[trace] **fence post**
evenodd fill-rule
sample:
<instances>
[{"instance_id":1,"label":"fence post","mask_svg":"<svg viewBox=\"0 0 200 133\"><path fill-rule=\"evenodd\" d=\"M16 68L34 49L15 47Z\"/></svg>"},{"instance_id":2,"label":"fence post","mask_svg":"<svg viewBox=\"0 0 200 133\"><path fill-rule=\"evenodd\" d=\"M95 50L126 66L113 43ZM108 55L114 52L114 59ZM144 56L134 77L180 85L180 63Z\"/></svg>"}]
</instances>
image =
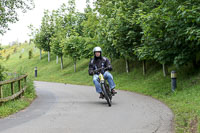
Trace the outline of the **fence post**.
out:
<instances>
[{"instance_id":1,"label":"fence post","mask_svg":"<svg viewBox=\"0 0 200 133\"><path fill-rule=\"evenodd\" d=\"M20 92L21 90L21 83L19 79L18 81L18 86ZM21 93L20 98L22 95Z\"/></svg>"},{"instance_id":2,"label":"fence post","mask_svg":"<svg viewBox=\"0 0 200 133\"><path fill-rule=\"evenodd\" d=\"M21 89L21 83L19 79L18 84L19 92Z\"/></svg>"},{"instance_id":3,"label":"fence post","mask_svg":"<svg viewBox=\"0 0 200 133\"><path fill-rule=\"evenodd\" d=\"M24 77L24 81L26 85L26 78L28 77Z\"/></svg>"},{"instance_id":4,"label":"fence post","mask_svg":"<svg viewBox=\"0 0 200 133\"><path fill-rule=\"evenodd\" d=\"M24 78L24 87L26 85L27 79L26 81L27 76L25 77ZM22 95L24 95L24 91L23 90Z\"/></svg>"},{"instance_id":5,"label":"fence post","mask_svg":"<svg viewBox=\"0 0 200 133\"><path fill-rule=\"evenodd\" d=\"M0 98L3 98L3 92L1 84L0 87Z\"/></svg>"},{"instance_id":6,"label":"fence post","mask_svg":"<svg viewBox=\"0 0 200 133\"><path fill-rule=\"evenodd\" d=\"M14 92L14 88L13 83L15 82L12 82L11 85L11 93L13 96Z\"/></svg>"}]
</instances>

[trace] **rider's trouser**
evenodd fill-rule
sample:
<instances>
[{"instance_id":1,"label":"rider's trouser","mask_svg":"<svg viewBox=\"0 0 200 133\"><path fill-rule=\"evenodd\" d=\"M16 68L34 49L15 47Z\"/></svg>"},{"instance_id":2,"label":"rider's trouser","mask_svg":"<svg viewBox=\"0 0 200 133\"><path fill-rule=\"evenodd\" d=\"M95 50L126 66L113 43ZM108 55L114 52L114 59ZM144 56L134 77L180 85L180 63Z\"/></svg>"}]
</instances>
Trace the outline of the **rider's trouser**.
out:
<instances>
[{"instance_id":1,"label":"rider's trouser","mask_svg":"<svg viewBox=\"0 0 200 133\"><path fill-rule=\"evenodd\" d=\"M107 80L109 84L111 90L115 88L115 84L113 80L113 76L110 74L112 73L110 73L107 71L106 71L103 76L104 76L105 80ZM102 92L101 86L98 80L99 76L96 74L94 75L93 76L93 82L96 88L96 90L98 93Z\"/></svg>"}]
</instances>

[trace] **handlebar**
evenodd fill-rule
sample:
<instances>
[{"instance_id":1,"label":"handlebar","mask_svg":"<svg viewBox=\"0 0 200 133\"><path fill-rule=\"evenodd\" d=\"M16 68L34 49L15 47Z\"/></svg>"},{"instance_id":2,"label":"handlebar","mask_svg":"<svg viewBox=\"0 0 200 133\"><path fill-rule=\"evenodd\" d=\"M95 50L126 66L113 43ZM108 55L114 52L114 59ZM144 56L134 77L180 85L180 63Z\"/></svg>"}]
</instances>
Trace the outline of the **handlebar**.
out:
<instances>
[{"instance_id":1,"label":"handlebar","mask_svg":"<svg viewBox=\"0 0 200 133\"><path fill-rule=\"evenodd\" d=\"M109 68L107 67L105 68L100 68L96 70L93 71L95 72L101 72L101 70L105 70Z\"/></svg>"}]
</instances>

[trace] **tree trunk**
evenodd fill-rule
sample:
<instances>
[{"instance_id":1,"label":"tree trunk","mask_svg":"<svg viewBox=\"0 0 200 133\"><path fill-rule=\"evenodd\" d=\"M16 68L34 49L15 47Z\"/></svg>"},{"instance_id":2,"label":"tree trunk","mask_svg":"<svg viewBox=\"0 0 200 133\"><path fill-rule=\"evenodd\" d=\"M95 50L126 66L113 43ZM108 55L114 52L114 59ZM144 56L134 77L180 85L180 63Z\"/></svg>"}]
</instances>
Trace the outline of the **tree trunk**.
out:
<instances>
[{"instance_id":1,"label":"tree trunk","mask_svg":"<svg viewBox=\"0 0 200 133\"><path fill-rule=\"evenodd\" d=\"M61 70L63 70L63 56L61 56Z\"/></svg>"},{"instance_id":2,"label":"tree trunk","mask_svg":"<svg viewBox=\"0 0 200 133\"><path fill-rule=\"evenodd\" d=\"M48 50L48 62L50 62L50 52Z\"/></svg>"},{"instance_id":3,"label":"tree trunk","mask_svg":"<svg viewBox=\"0 0 200 133\"><path fill-rule=\"evenodd\" d=\"M168 68L165 64L165 63L162 64L163 68L163 74L165 78L168 73Z\"/></svg>"},{"instance_id":4,"label":"tree trunk","mask_svg":"<svg viewBox=\"0 0 200 133\"><path fill-rule=\"evenodd\" d=\"M42 49L40 49L40 61L42 58Z\"/></svg>"},{"instance_id":5,"label":"tree trunk","mask_svg":"<svg viewBox=\"0 0 200 133\"><path fill-rule=\"evenodd\" d=\"M143 75L146 75L146 60L144 60L143 63Z\"/></svg>"},{"instance_id":6,"label":"tree trunk","mask_svg":"<svg viewBox=\"0 0 200 133\"><path fill-rule=\"evenodd\" d=\"M56 64L58 64L58 54L56 57ZM62 56L61 57L62 59Z\"/></svg>"},{"instance_id":7,"label":"tree trunk","mask_svg":"<svg viewBox=\"0 0 200 133\"><path fill-rule=\"evenodd\" d=\"M76 72L76 59L74 62L74 72Z\"/></svg>"},{"instance_id":8,"label":"tree trunk","mask_svg":"<svg viewBox=\"0 0 200 133\"><path fill-rule=\"evenodd\" d=\"M126 61L126 72L129 73L129 62L127 58Z\"/></svg>"}]
</instances>

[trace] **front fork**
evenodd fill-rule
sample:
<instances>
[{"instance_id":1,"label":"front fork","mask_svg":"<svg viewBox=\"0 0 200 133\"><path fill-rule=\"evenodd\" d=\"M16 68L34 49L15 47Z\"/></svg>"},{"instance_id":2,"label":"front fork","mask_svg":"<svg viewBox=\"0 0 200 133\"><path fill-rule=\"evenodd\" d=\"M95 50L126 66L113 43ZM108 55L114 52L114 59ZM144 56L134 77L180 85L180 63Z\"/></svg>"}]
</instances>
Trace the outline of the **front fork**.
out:
<instances>
[{"instance_id":1,"label":"front fork","mask_svg":"<svg viewBox=\"0 0 200 133\"><path fill-rule=\"evenodd\" d=\"M100 72L99 77L99 81L101 85L101 88L103 84L104 86L105 81L103 76Z\"/></svg>"},{"instance_id":2,"label":"front fork","mask_svg":"<svg viewBox=\"0 0 200 133\"><path fill-rule=\"evenodd\" d=\"M101 88L104 87L106 92L109 93L110 96L110 87L109 89L108 84L107 86L103 75L100 73L99 76L99 81L101 85ZM103 89L102 90L103 92ZM108 90L107 91L107 89L108 89ZM104 91L104 93L105 93L105 92Z\"/></svg>"}]
</instances>

